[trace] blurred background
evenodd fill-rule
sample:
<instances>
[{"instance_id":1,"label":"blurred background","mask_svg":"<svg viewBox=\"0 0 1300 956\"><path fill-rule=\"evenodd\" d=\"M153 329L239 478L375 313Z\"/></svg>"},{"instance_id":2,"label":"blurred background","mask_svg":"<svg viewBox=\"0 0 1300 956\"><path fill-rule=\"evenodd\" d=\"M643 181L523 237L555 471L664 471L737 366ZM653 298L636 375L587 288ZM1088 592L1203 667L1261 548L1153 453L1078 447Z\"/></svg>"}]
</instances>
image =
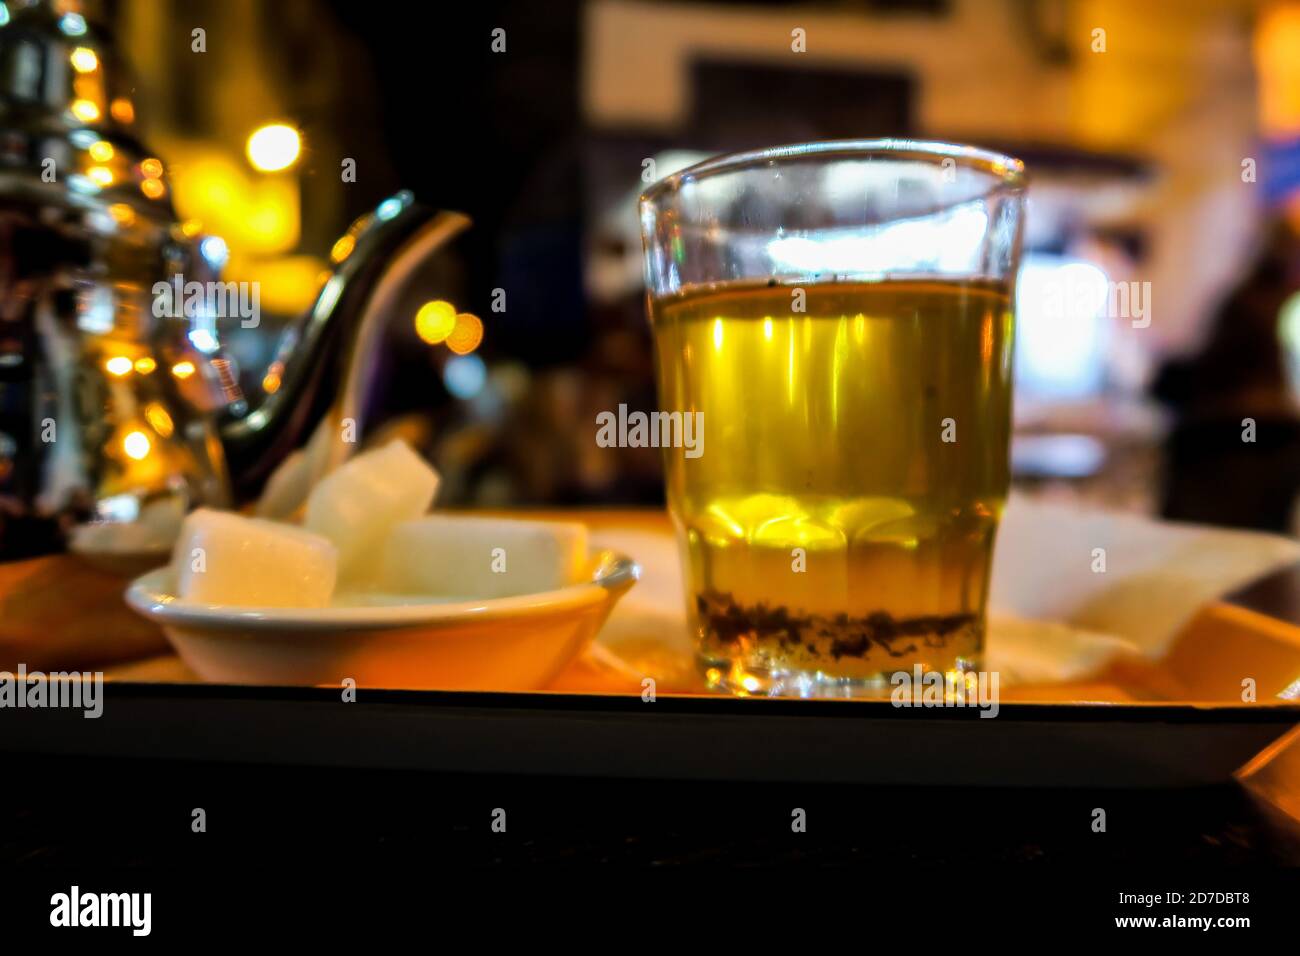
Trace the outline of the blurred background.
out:
<instances>
[{"instance_id":1,"label":"blurred background","mask_svg":"<svg viewBox=\"0 0 1300 956\"><path fill-rule=\"evenodd\" d=\"M107 0L74 6L108 26L132 69L131 106L145 143L166 164L178 217L219 240L225 279L260 281L264 326L232 334L246 393L275 391L274 330L310 306L350 221L402 188L433 206L466 212L475 226L427 288L416 289L392 321L368 421L405 429L444 472L444 504L484 506L651 504L663 500L657 449L599 449L592 438L599 410L654 408L652 353L645 316L636 204L648 158L659 178L717 152L821 138L901 136L967 141L1024 158L1033 181L1018 313L1015 479L1021 492L1188 520L1296 532L1300 471L1300 2L1261 0L870 0L798 3L657 3L604 0L446 4L338 0ZM448 299L465 318L451 332L417 321L421 303ZM1245 418L1255 421L1254 441L1242 441ZM1141 297L1117 306L1115 287ZM205 51L193 50L194 29L204 30Z\"/></svg>"}]
</instances>

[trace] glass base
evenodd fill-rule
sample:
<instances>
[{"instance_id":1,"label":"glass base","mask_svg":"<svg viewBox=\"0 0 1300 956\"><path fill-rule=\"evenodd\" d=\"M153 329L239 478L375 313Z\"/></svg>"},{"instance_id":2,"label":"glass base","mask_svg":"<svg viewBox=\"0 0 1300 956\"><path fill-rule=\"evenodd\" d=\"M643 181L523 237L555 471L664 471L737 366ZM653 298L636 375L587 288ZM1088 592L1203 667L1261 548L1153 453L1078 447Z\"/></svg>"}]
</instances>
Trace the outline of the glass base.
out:
<instances>
[{"instance_id":1,"label":"glass base","mask_svg":"<svg viewBox=\"0 0 1300 956\"><path fill-rule=\"evenodd\" d=\"M775 666L757 666L742 659L722 659L709 655L697 654L696 661L708 689L741 697L773 697L863 699L889 699L895 688L892 678L901 671L884 671L864 676L844 677L823 672ZM967 679L979 670L978 661L959 657L951 668L942 672L948 681ZM932 672L935 668L921 666L921 674ZM901 670L910 679L916 676L912 670Z\"/></svg>"}]
</instances>

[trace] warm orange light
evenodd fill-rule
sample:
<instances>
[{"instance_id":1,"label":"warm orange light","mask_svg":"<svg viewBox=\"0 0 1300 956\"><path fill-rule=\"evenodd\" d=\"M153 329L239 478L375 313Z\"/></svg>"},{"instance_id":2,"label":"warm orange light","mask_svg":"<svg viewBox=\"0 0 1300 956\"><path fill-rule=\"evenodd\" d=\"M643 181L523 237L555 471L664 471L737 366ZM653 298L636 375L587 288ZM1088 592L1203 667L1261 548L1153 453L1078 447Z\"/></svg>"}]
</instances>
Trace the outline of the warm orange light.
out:
<instances>
[{"instance_id":1,"label":"warm orange light","mask_svg":"<svg viewBox=\"0 0 1300 956\"><path fill-rule=\"evenodd\" d=\"M426 303L418 310L415 319L415 328L418 336L428 344L435 345L445 341L456 327L457 317L455 308L451 303L441 300L435 300Z\"/></svg>"},{"instance_id":2,"label":"warm orange light","mask_svg":"<svg viewBox=\"0 0 1300 956\"><path fill-rule=\"evenodd\" d=\"M196 369L195 365L188 360L184 360L173 365L170 372L178 379L183 380L187 379L195 373Z\"/></svg>"},{"instance_id":3,"label":"warm orange light","mask_svg":"<svg viewBox=\"0 0 1300 956\"><path fill-rule=\"evenodd\" d=\"M446 344L451 351L459 355L465 355L475 350L482 341L484 330L481 320L476 316L470 313L462 313L456 316L454 328L446 340Z\"/></svg>"},{"instance_id":4,"label":"warm orange light","mask_svg":"<svg viewBox=\"0 0 1300 956\"><path fill-rule=\"evenodd\" d=\"M160 198L164 195L166 190L160 179L147 179L141 182L140 187L143 194L150 199L156 199Z\"/></svg>"},{"instance_id":5,"label":"warm orange light","mask_svg":"<svg viewBox=\"0 0 1300 956\"><path fill-rule=\"evenodd\" d=\"M124 203L115 203L109 206L109 213L118 224L128 226L133 224L135 220L135 212L130 206Z\"/></svg>"},{"instance_id":6,"label":"warm orange light","mask_svg":"<svg viewBox=\"0 0 1300 956\"><path fill-rule=\"evenodd\" d=\"M336 263L340 263L350 255L355 246L355 239L351 234L346 234L336 241L331 250L330 259Z\"/></svg>"},{"instance_id":7,"label":"warm orange light","mask_svg":"<svg viewBox=\"0 0 1300 956\"><path fill-rule=\"evenodd\" d=\"M1300 9L1293 5L1277 4L1261 13L1255 32L1254 55L1258 85L1258 97L1260 125L1264 136L1281 139L1300 134Z\"/></svg>"},{"instance_id":8,"label":"warm orange light","mask_svg":"<svg viewBox=\"0 0 1300 956\"><path fill-rule=\"evenodd\" d=\"M90 73L97 69L99 65L98 57L94 50L86 47L77 47L70 53L70 60L74 70L80 73Z\"/></svg>"},{"instance_id":9,"label":"warm orange light","mask_svg":"<svg viewBox=\"0 0 1300 956\"><path fill-rule=\"evenodd\" d=\"M102 188L112 185L114 179L112 171L104 166L93 166L88 169L86 175L95 183Z\"/></svg>"},{"instance_id":10,"label":"warm orange light","mask_svg":"<svg viewBox=\"0 0 1300 956\"><path fill-rule=\"evenodd\" d=\"M194 219L189 219L181 224L182 233L186 236L191 238L199 234L202 228L202 223Z\"/></svg>"},{"instance_id":11,"label":"warm orange light","mask_svg":"<svg viewBox=\"0 0 1300 956\"><path fill-rule=\"evenodd\" d=\"M272 371L267 373L262 380L262 386L264 391L268 394L273 394L279 390L282 382L280 375Z\"/></svg>"},{"instance_id":12,"label":"warm orange light","mask_svg":"<svg viewBox=\"0 0 1300 956\"><path fill-rule=\"evenodd\" d=\"M292 246L297 230L296 209L273 202L261 202L247 206L243 218L246 229L257 241L258 248L286 248Z\"/></svg>"},{"instance_id":13,"label":"warm orange light","mask_svg":"<svg viewBox=\"0 0 1300 956\"><path fill-rule=\"evenodd\" d=\"M145 416L148 422L159 435L165 438L170 437L174 430L174 422L166 410L160 403L154 402L147 405L145 409Z\"/></svg>"},{"instance_id":14,"label":"warm orange light","mask_svg":"<svg viewBox=\"0 0 1300 956\"><path fill-rule=\"evenodd\" d=\"M123 440L123 449L127 456L135 460L141 460L148 456L151 448L151 442L145 433L139 430L128 433Z\"/></svg>"},{"instance_id":15,"label":"warm orange light","mask_svg":"<svg viewBox=\"0 0 1300 956\"><path fill-rule=\"evenodd\" d=\"M115 151L112 145L106 141L100 140L92 144L89 148L89 155L96 161L101 163L106 162L112 159Z\"/></svg>"},{"instance_id":16,"label":"warm orange light","mask_svg":"<svg viewBox=\"0 0 1300 956\"><path fill-rule=\"evenodd\" d=\"M163 174L164 169L162 162L156 158L147 158L141 162L141 173L148 179L159 179Z\"/></svg>"},{"instance_id":17,"label":"warm orange light","mask_svg":"<svg viewBox=\"0 0 1300 956\"><path fill-rule=\"evenodd\" d=\"M260 176L213 146L176 151L166 169L167 194L175 198L181 217L202 220L203 232L221 235L239 255L261 258L288 257L299 243L301 224L300 186L295 176ZM311 276L318 270L323 257L318 257ZM311 289L299 289L298 296L309 295ZM261 281L261 266L253 276ZM293 304L291 312L300 308Z\"/></svg>"},{"instance_id":18,"label":"warm orange light","mask_svg":"<svg viewBox=\"0 0 1300 956\"><path fill-rule=\"evenodd\" d=\"M132 102L128 99L120 97L113 100L110 105L110 113L115 120L123 124L129 124L133 122L135 117L134 108Z\"/></svg>"},{"instance_id":19,"label":"warm orange light","mask_svg":"<svg viewBox=\"0 0 1300 956\"><path fill-rule=\"evenodd\" d=\"M76 118L82 121L88 123L97 121L101 115L99 107L93 102L87 99L76 99L71 105L71 110Z\"/></svg>"},{"instance_id":20,"label":"warm orange light","mask_svg":"<svg viewBox=\"0 0 1300 956\"><path fill-rule=\"evenodd\" d=\"M120 377L125 375L131 372L133 368L133 362L129 357L120 355L112 357L105 362L105 368L112 375Z\"/></svg>"},{"instance_id":21,"label":"warm orange light","mask_svg":"<svg viewBox=\"0 0 1300 956\"><path fill-rule=\"evenodd\" d=\"M151 357L145 356L135 360L134 367L137 373L144 375L152 373L156 368L156 361Z\"/></svg>"}]
</instances>

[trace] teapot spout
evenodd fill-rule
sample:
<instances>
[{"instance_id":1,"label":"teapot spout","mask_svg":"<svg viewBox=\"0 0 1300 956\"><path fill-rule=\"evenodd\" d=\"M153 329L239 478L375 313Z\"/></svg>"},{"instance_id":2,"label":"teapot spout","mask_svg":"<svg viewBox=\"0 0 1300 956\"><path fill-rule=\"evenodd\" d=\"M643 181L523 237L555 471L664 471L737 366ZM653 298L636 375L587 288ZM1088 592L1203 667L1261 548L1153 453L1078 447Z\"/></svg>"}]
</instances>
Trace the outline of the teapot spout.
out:
<instances>
[{"instance_id":1,"label":"teapot spout","mask_svg":"<svg viewBox=\"0 0 1300 956\"><path fill-rule=\"evenodd\" d=\"M235 500L244 502L257 496L279 465L311 439L311 453L301 467L301 482L308 485L347 458L353 446L345 437L342 422L350 420L354 434L362 432L363 403L387 321L407 283L428 261L471 224L468 218L458 213L432 210L415 202L405 191L385 200L372 212L358 219L334 247L335 267L310 309L283 333L269 370L280 384L238 417L228 413L219 430Z\"/></svg>"}]
</instances>

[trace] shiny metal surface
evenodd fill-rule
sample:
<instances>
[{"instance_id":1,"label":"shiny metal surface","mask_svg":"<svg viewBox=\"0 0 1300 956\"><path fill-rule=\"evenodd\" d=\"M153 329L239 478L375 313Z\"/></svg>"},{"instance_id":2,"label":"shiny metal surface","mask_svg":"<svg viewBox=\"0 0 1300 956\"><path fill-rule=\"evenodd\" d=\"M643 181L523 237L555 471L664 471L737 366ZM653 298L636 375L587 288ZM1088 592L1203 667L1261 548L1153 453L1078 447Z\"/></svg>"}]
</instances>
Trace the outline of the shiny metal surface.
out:
<instances>
[{"instance_id":1,"label":"shiny metal surface","mask_svg":"<svg viewBox=\"0 0 1300 956\"><path fill-rule=\"evenodd\" d=\"M348 230L352 241L308 313L285 333L272 368L283 386L252 404L239 387L238 369L221 342L232 321L203 307L166 309L157 292L176 277L219 289L222 254L174 215L165 165L136 139L129 81L107 37L80 14L61 12L62 4L8 0L0 22L0 561L59 551L79 532L109 523L130 531L112 546L147 550L161 545L184 511L198 504L225 507L256 492L277 463L302 442L340 396L370 292L382 281L392 259L436 217L404 193L387 200Z\"/></svg>"}]
</instances>

